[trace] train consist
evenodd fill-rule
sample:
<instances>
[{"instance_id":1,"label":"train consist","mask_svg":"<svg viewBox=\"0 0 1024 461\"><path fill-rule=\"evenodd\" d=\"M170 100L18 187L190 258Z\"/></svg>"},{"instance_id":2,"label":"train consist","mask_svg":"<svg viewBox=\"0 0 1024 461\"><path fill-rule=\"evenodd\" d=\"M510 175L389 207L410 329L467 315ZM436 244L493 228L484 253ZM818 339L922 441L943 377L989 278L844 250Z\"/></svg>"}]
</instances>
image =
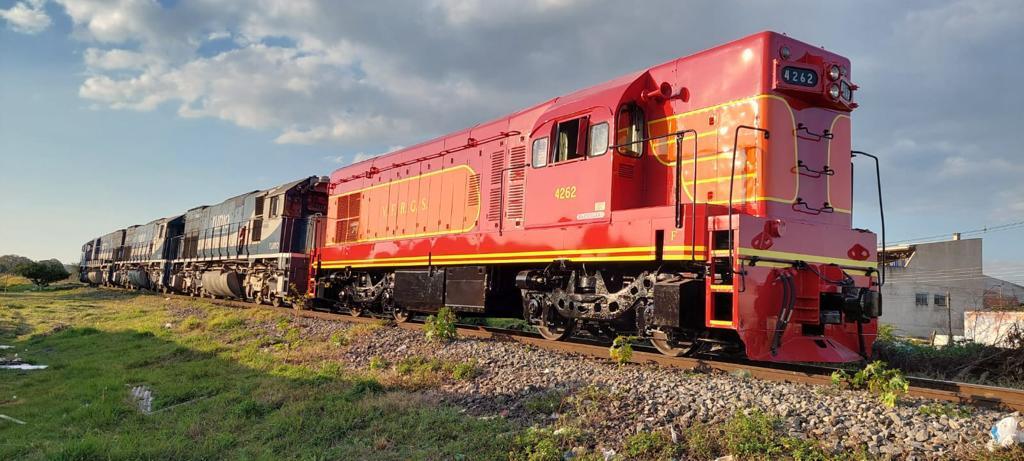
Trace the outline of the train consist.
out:
<instances>
[{"instance_id":1,"label":"train consist","mask_svg":"<svg viewBox=\"0 0 1024 461\"><path fill-rule=\"evenodd\" d=\"M312 177L96 238L83 246L82 281L280 304L300 292L310 302L362 315L372 313L402 320L445 307L473 316L522 316L550 340L561 340L583 330L595 336L638 335L669 356L713 350L739 353L758 361L854 362L870 354L881 310L875 233L852 227L851 111L857 107L848 59L777 33L764 32L554 99L450 135L338 169L328 178Z\"/></svg>"}]
</instances>

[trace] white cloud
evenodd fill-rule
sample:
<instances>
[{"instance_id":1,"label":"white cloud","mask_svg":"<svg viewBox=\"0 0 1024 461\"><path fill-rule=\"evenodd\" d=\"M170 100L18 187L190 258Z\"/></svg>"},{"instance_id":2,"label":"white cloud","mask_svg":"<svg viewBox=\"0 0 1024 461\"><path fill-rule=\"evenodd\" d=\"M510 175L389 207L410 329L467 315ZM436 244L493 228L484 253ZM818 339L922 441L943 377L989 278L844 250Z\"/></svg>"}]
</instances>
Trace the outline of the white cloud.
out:
<instances>
[{"instance_id":1,"label":"white cloud","mask_svg":"<svg viewBox=\"0 0 1024 461\"><path fill-rule=\"evenodd\" d=\"M86 66L94 70L138 70L153 65L161 64L161 60L155 56L130 50L122 49L115 49L105 50L94 48L87 48L84 54L84 59Z\"/></svg>"},{"instance_id":2,"label":"white cloud","mask_svg":"<svg viewBox=\"0 0 1024 461\"><path fill-rule=\"evenodd\" d=\"M10 8L5 10L0 9L0 17L6 20L9 26L14 30L22 33L33 34L41 32L49 27L52 21L44 9L46 0L27 0L18 2Z\"/></svg>"}]
</instances>

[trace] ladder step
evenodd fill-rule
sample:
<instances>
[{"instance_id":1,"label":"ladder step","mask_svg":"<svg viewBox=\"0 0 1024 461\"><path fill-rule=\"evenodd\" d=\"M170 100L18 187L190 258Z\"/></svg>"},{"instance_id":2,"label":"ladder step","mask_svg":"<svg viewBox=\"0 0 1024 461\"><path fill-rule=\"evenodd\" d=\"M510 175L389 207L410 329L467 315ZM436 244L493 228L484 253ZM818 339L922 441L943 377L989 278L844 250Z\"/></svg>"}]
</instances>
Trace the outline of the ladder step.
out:
<instances>
[{"instance_id":1,"label":"ladder step","mask_svg":"<svg viewBox=\"0 0 1024 461\"><path fill-rule=\"evenodd\" d=\"M711 291L718 292L733 292L733 284L711 284Z\"/></svg>"}]
</instances>

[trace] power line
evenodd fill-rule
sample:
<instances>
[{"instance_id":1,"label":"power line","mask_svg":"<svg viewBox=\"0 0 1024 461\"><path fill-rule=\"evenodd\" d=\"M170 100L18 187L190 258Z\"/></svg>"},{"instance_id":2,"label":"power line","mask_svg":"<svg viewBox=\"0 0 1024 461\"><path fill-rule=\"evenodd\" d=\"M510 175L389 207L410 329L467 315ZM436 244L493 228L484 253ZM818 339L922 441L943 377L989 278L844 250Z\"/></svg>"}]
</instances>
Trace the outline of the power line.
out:
<instances>
[{"instance_id":1,"label":"power line","mask_svg":"<svg viewBox=\"0 0 1024 461\"><path fill-rule=\"evenodd\" d=\"M1014 229L1020 227L1024 227L1024 220L1007 223L959 232L962 236L997 232ZM908 243L926 243L933 240L947 238L954 233L944 233L933 235L892 241L887 243L893 244Z\"/></svg>"}]
</instances>

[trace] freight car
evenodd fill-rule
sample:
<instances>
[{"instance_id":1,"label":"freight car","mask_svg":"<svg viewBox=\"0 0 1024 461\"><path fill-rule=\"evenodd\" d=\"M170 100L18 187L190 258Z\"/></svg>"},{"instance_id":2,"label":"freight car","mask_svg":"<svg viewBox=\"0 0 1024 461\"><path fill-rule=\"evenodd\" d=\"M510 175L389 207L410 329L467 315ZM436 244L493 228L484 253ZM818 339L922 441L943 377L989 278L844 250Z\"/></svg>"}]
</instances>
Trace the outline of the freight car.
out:
<instances>
[{"instance_id":1,"label":"freight car","mask_svg":"<svg viewBox=\"0 0 1024 461\"><path fill-rule=\"evenodd\" d=\"M432 313L442 306L477 315L489 315L513 304L547 339L560 340L581 329L596 335L639 334L665 353L674 356L711 348L740 351L755 360L841 362L869 355L882 305L876 281L876 234L852 227L851 112L856 106L849 59L777 33L764 32L527 108L512 115L337 170L330 176L328 216L311 275L310 295L358 315L370 310L403 321L413 313Z\"/></svg>"}]
</instances>

